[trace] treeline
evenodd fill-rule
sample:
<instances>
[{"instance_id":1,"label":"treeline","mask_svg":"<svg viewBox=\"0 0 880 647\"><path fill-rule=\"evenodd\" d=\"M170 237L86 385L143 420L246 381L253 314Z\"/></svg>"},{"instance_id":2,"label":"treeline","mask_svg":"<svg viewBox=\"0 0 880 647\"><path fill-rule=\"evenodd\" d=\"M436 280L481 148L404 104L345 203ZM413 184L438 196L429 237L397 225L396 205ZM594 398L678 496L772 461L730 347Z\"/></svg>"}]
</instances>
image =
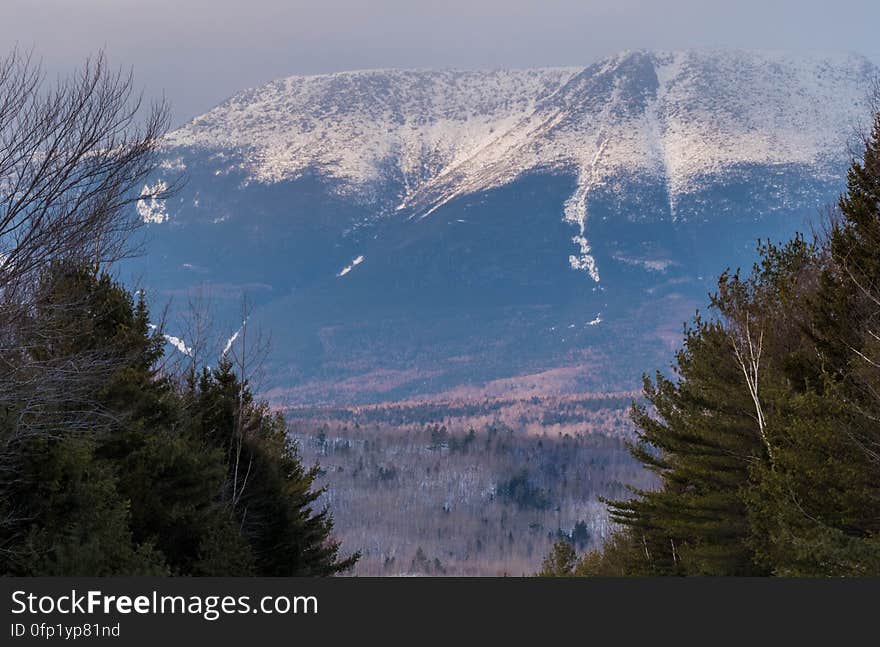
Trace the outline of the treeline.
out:
<instances>
[{"instance_id":1,"label":"treeline","mask_svg":"<svg viewBox=\"0 0 880 647\"><path fill-rule=\"evenodd\" d=\"M566 396L534 396L526 398L484 398L480 400L420 401L391 402L377 405L340 407L314 406L299 406L288 409L288 419L306 421L325 420L353 425L378 424L391 427L418 426L437 423L444 424L452 420L499 417L505 409L540 409L540 415L533 416L543 425L550 425L583 421L585 413L596 413L609 410L626 410L632 402L631 395L610 393Z\"/></svg>"},{"instance_id":2,"label":"treeline","mask_svg":"<svg viewBox=\"0 0 880 647\"><path fill-rule=\"evenodd\" d=\"M417 431L428 425L439 425L454 429L512 428L534 435L562 436L589 433L627 437L632 435L633 426L627 412L632 403L633 394L615 393L497 398L484 398L471 402L459 399L422 402L416 401L390 402L376 405L339 407L315 406L299 406L285 409L288 422L310 426L350 427L369 426L398 431Z\"/></svg>"},{"instance_id":3,"label":"treeline","mask_svg":"<svg viewBox=\"0 0 880 647\"><path fill-rule=\"evenodd\" d=\"M323 490L313 485L319 468L304 468L296 447L287 437L284 418L253 398L246 378L237 375L229 358L222 355L212 369L192 363L181 376L163 367L165 339L160 326L154 326L142 292L136 296L112 278L108 268L127 253L130 235L138 228L133 202L161 197L139 188L154 167L155 152L167 121L162 105L141 117L130 79L108 71L101 57L87 64L80 74L48 90L28 58L15 53L0 63L0 351L0 573L7 575L203 575L326 576L351 568L358 556L342 556L328 512L316 503Z\"/></svg>"},{"instance_id":4,"label":"treeline","mask_svg":"<svg viewBox=\"0 0 880 647\"><path fill-rule=\"evenodd\" d=\"M848 187L826 229L813 243L800 236L784 245L762 244L759 261L748 275L724 273L711 304L717 316L709 320L697 317L688 330L671 379L658 373L643 386L649 406L634 406L633 417L640 433L630 452L661 479L658 490L637 491L632 499L608 501L611 517L619 525L601 549L578 556L571 546L559 542L545 561L543 575L702 575L859 576L880 574L880 118L877 114L861 160L854 161L848 173Z\"/></svg>"}]
</instances>

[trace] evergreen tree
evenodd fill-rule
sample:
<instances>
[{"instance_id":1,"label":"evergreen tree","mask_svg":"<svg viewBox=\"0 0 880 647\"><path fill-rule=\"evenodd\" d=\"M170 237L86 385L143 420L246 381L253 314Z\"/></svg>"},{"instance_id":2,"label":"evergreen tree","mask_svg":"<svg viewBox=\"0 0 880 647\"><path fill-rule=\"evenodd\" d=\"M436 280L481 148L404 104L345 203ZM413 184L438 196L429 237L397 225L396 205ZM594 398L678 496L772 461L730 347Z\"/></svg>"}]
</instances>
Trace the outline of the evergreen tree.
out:
<instances>
[{"instance_id":1,"label":"evergreen tree","mask_svg":"<svg viewBox=\"0 0 880 647\"><path fill-rule=\"evenodd\" d=\"M271 412L265 404L255 402L247 384L240 381L233 371L231 361L224 356L215 370L203 372L189 413L194 428L226 457L226 480L223 497L231 508L254 555L256 573L267 576L327 576L349 569L358 560L358 554L343 558L339 557L340 543L332 538L332 520L327 509L315 510L316 501L325 490L314 487L318 466L307 469L302 465L295 443L287 437L286 422L281 414Z\"/></svg>"},{"instance_id":2,"label":"evergreen tree","mask_svg":"<svg viewBox=\"0 0 880 647\"><path fill-rule=\"evenodd\" d=\"M87 403L50 394L41 402L38 393L32 402L7 402L7 412L16 414L20 424L32 425L38 432L16 436L14 477L6 481L2 496L13 522L2 525L3 543L8 561L3 570L9 573L71 575L166 572L164 559L148 540L139 541L133 534L131 506L121 487L120 469L102 456L105 444L125 427L119 411L110 406L109 390L134 368L141 364L151 345L145 338L133 346L136 319L130 296L108 278L86 267L54 264L43 273L33 316L39 325L25 327L33 336L22 340L22 347L36 359L34 366L53 371L60 366L73 373L93 373L94 398ZM83 427L69 422L88 423Z\"/></svg>"},{"instance_id":3,"label":"evergreen tree","mask_svg":"<svg viewBox=\"0 0 880 647\"><path fill-rule=\"evenodd\" d=\"M626 527L638 559L645 561L637 568L646 574L756 574L747 541L749 529L745 505L738 493L747 482L750 463L761 451L749 413L750 403L731 355L726 334L717 322L698 321L687 333L685 345L677 357L678 382L673 381L658 373L653 381L645 380L645 395L652 408L634 407L633 417L639 429L639 442L631 447L632 453L659 476L663 485L659 490L639 492L636 499L611 504L612 519Z\"/></svg>"},{"instance_id":4,"label":"evergreen tree","mask_svg":"<svg viewBox=\"0 0 880 647\"><path fill-rule=\"evenodd\" d=\"M578 561L576 552L572 544L564 539L561 539L556 541L547 557L543 561L541 569L537 575L540 577L568 577L573 575Z\"/></svg>"},{"instance_id":5,"label":"evergreen tree","mask_svg":"<svg viewBox=\"0 0 880 647\"><path fill-rule=\"evenodd\" d=\"M750 506L754 508L762 557L779 573L801 575L859 575L880 573L880 423L880 255L880 113L865 146L863 160L854 160L849 171L847 191L839 202L839 213L816 264L816 288L805 300L809 343L796 362L799 378L806 377L789 399L789 417L781 427L780 452L774 467L759 474L759 487L749 495Z\"/></svg>"},{"instance_id":6,"label":"evergreen tree","mask_svg":"<svg viewBox=\"0 0 880 647\"><path fill-rule=\"evenodd\" d=\"M44 272L35 300L34 325L21 328L33 332L20 345L34 360L26 363L30 370L57 370L89 376L90 399L34 395L29 402L6 398L0 418L0 428L14 453L11 475L0 484L0 567L4 573L24 575L112 575L135 574L225 575L331 575L352 565L358 557L338 558L339 544L331 539L332 522L328 512L310 509L323 491L313 487L318 467L305 471L287 434L284 418L256 402L225 359L214 372L205 371L200 382L181 388L158 370L165 346L161 331L151 329L148 310L142 297L137 299L107 275L87 266L55 263ZM27 434L13 433L23 419L30 426Z\"/></svg>"},{"instance_id":7,"label":"evergreen tree","mask_svg":"<svg viewBox=\"0 0 880 647\"><path fill-rule=\"evenodd\" d=\"M717 316L709 321L697 318L676 358L674 376L645 381L646 406L633 407L639 437L631 452L659 477L659 487L626 501L609 502L611 517L620 527L601 549L584 555L571 572L586 575L880 575L880 384L880 179L880 118L878 114L863 157L851 165L846 193L839 202L839 215L826 238L814 245L797 236L786 245L760 245L760 261L747 276L723 273L712 306Z\"/></svg>"}]
</instances>

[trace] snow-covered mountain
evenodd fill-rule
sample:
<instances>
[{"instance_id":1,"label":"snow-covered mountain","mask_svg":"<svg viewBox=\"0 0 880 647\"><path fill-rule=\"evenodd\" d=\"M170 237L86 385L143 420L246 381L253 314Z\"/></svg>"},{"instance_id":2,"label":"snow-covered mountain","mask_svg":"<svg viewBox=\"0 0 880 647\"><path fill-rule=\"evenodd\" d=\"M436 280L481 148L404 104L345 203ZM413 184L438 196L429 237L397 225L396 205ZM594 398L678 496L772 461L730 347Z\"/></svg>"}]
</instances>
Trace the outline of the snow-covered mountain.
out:
<instances>
[{"instance_id":1,"label":"snow-covered mountain","mask_svg":"<svg viewBox=\"0 0 880 647\"><path fill-rule=\"evenodd\" d=\"M693 295L703 288L705 268L690 262L702 253L720 270L747 257L742 248L761 235L789 233L839 190L848 158L848 141L867 116L867 92L877 69L858 55L796 56L777 52L628 52L582 68L481 71L382 70L287 78L238 94L168 136L159 182L184 172L191 178L187 188L167 203L140 204L143 219L155 224L155 249L162 258L161 289L179 290L196 282L269 285L264 304L267 315L286 301L329 314L315 317L308 353L320 355L316 371L331 377L327 358L343 349L317 332L337 325L337 313L324 302L344 297L327 294L363 275L355 300L367 303L371 294L398 294L389 309L426 290L459 291L463 283L496 298L512 279L536 297L547 292L534 286L552 281L562 309L583 308L585 321L609 321L599 310L615 310L614 299L630 299L632 289L653 290L643 276L662 276L667 283L677 267L679 283L694 282ZM608 272L621 288L598 301L585 297ZM234 269L217 255L238 253L254 267ZM540 351L531 368L559 363ZM277 384L312 379L298 369ZM418 363L418 374L440 370L428 360ZM370 304L371 317L389 315Z\"/></svg>"}]
</instances>

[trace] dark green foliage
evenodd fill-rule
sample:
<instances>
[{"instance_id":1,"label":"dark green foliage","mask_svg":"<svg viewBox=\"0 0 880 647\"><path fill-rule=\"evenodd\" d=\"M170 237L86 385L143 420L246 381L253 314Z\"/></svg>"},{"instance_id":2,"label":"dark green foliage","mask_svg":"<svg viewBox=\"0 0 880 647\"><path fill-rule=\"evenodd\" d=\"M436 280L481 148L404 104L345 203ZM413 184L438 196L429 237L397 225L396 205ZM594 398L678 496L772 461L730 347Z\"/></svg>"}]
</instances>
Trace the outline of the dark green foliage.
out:
<instances>
[{"instance_id":1,"label":"dark green foliage","mask_svg":"<svg viewBox=\"0 0 880 647\"><path fill-rule=\"evenodd\" d=\"M574 575L574 571L578 561L577 554L571 543L562 538L554 543L550 553L543 561L541 569L537 575L540 577L569 577Z\"/></svg>"},{"instance_id":2,"label":"dark green foliage","mask_svg":"<svg viewBox=\"0 0 880 647\"><path fill-rule=\"evenodd\" d=\"M697 318L676 358L674 379L659 374L644 383L648 407L635 407L632 414L640 432L631 453L662 479L658 490L637 492L631 500L609 502L611 515L620 527L600 551L588 553L566 571L584 575L778 575L825 576L880 575L880 252L880 114L861 160L854 162L848 176L848 190L839 203L840 217L832 222L828 235L813 246L799 236L784 246L761 245L761 260L747 277L723 273L711 305L719 316L710 322Z\"/></svg>"},{"instance_id":3,"label":"dark green foliage","mask_svg":"<svg viewBox=\"0 0 880 647\"><path fill-rule=\"evenodd\" d=\"M234 512L238 525L252 550L257 574L267 576L326 576L350 568L357 559L357 555L339 559L339 543L331 539L332 522L327 509L315 511L313 506L324 490L312 488L319 471L317 464L308 470L303 467L295 443L288 438L285 421L281 414L271 412L266 405L253 402L248 389L237 378L228 359L223 358L214 372L204 371L189 410L190 418L196 434L206 438L227 457L226 487L223 496Z\"/></svg>"},{"instance_id":4,"label":"dark green foliage","mask_svg":"<svg viewBox=\"0 0 880 647\"><path fill-rule=\"evenodd\" d=\"M577 547L583 549L588 543L590 539L590 533L587 524L582 520L577 522L572 530L570 538L572 543Z\"/></svg>"},{"instance_id":5,"label":"dark green foliage","mask_svg":"<svg viewBox=\"0 0 880 647\"><path fill-rule=\"evenodd\" d=\"M429 448L433 450L438 450L447 445L449 438L449 434L445 426L434 425L428 427L427 430L430 435L430 443Z\"/></svg>"},{"instance_id":6,"label":"dark green foliage","mask_svg":"<svg viewBox=\"0 0 880 647\"><path fill-rule=\"evenodd\" d=\"M533 483L527 469L522 469L512 477L497 486L497 494L502 500L513 503L522 509L547 509L550 505L550 499L545 491Z\"/></svg>"},{"instance_id":7,"label":"dark green foliage","mask_svg":"<svg viewBox=\"0 0 880 647\"><path fill-rule=\"evenodd\" d=\"M688 331L685 347L678 355L679 382L673 382L658 374L653 383L646 380L645 395L654 408L635 407L633 416L640 430L638 445L632 448L633 454L661 476L665 487L655 492L644 492L635 500L612 504L612 517L630 528L653 572L658 574L701 573L754 574L746 540L749 533L746 508L737 493L747 480L749 461L762 450L755 437L746 392L732 387L740 379L731 361L720 365L713 360L728 353L725 336L719 326L698 320L694 328Z\"/></svg>"},{"instance_id":8,"label":"dark green foliage","mask_svg":"<svg viewBox=\"0 0 880 647\"><path fill-rule=\"evenodd\" d=\"M159 371L165 341L160 331L151 329L147 307L107 276L87 267L56 264L45 271L35 299L34 325L20 327L31 335L19 341L28 354L3 358L9 365L17 360L34 375L56 369L62 388L67 375L87 376L88 398L37 393L24 400L14 393L4 394L0 427L9 465L0 489L0 572L16 575L112 575L135 574L220 575L330 575L351 566L358 556L340 560L328 511L311 509L322 491L312 487L318 468L305 469L286 433L285 419L254 400L224 358L217 370L204 373L200 382L181 387Z\"/></svg>"},{"instance_id":9,"label":"dark green foliage","mask_svg":"<svg viewBox=\"0 0 880 647\"><path fill-rule=\"evenodd\" d=\"M6 549L2 572L17 575L80 575L103 576L125 573L141 575L162 574L167 572L161 556L148 544L135 544L130 528L130 516L127 503L119 494L116 479L111 466L95 459L95 445L87 440L66 438L46 441L36 440L26 446L18 476L28 487L13 491L16 513L22 516L15 528L14 541L8 535L3 538Z\"/></svg>"}]
</instances>

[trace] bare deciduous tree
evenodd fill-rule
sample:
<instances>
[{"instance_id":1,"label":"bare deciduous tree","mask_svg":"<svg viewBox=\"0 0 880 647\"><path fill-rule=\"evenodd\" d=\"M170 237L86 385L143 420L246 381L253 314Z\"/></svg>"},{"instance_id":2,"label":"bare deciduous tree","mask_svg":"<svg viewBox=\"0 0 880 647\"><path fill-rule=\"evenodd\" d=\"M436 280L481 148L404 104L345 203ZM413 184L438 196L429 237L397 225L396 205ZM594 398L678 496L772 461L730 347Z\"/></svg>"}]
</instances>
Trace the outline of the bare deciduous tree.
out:
<instances>
[{"instance_id":1,"label":"bare deciduous tree","mask_svg":"<svg viewBox=\"0 0 880 647\"><path fill-rule=\"evenodd\" d=\"M42 70L28 56L15 51L0 63L0 260L0 289L7 298L28 282L27 278L51 260L63 258L89 259L100 266L125 256L132 231L141 223L135 210L124 208L137 200L163 197L142 186L156 163L157 147L168 126L168 110L164 103L154 104L144 116L141 97L134 94L131 74L110 70L102 53L87 62L78 72L48 88Z\"/></svg>"},{"instance_id":2,"label":"bare deciduous tree","mask_svg":"<svg viewBox=\"0 0 880 647\"><path fill-rule=\"evenodd\" d=\"M253 339L249 338L249 323L252 313L252 304L243 292L241 304L241 328L231 337L223 351L235 365L240 379L238 402L238 409L234 433L235 437L231 446L234 450L231 490L232 491L231 502L233 506L237 505L246 487L252 466L252 458L245 469L241 464L242 451L249 421L246 418L245 396L248 389L254 388L269 351L270 341L257 331Z\"/></svg>"},{"instance_id":3,"label":"bare deciduous tree","mask_svg":"<svg viewBox=\"0 0 880 647\"><path fill-rule=\"evenodd\" d=\"M731 340L737 364L743 374L750 396L754 405L759 434L771 462L774 460L774 452L767 434L766 419L760 396L760 387L761 363L762 358L765 332L763 322L755 321L755 317L746 309L736 313L736 318L732 319L730 328Z\"/></svg>"},{"instance_id":4,"label":"bare deciduous tree","mask_svg":"<svg viewBox=\"0 0 880 647\"><path fill-rule=\"evenodd\" d=\"M754 410L754 415L760 440L772 466L774 459L774 450L768 434L766 416L760 394L760 390L766 329L766 323L761 314L767 305L758 303L760 292L751 280L742 280L738 273L731 276L725 274L719 282L719 295L713 300L727 321L727 331L731 344L735 361L743 376Z\"/></svg>"}]
</instances>

